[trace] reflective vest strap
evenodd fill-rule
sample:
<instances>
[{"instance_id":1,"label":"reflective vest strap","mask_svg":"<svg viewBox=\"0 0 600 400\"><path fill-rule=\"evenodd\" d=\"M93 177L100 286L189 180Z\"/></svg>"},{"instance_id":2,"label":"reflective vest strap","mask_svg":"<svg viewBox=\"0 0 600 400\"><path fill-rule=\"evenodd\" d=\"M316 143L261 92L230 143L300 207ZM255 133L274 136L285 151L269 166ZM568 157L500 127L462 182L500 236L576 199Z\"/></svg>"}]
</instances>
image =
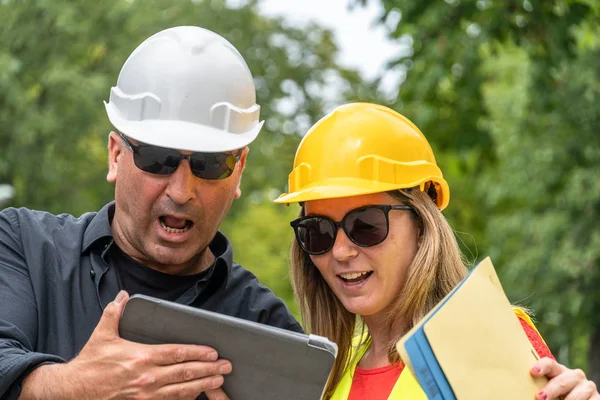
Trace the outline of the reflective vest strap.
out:
<instances>
[{"instance_id":1,"label":"reflective vest strap","mask_svg":"<svg viewBox=\"0 0 600 400\"><path fill-rule=\"evenodd\" d=\"M399 378L394 386L388 400L402 399L427 400L427 398L413 374L408 368L404 368ZM368 348L363 344L359 348L360 338L355 338L353 345L353 349L357 349L351 354L352 363L347 369L330 400L347 400L349 396L352 384L354 373L356 366Z\"/></svg>"},{"instance_id":2,"label":"reflective vest strap","mask_svg":"<svg viewBox=\"0 0 600 400\"><path fill-rule=\"evenodd\" d=\"M527 324L531 326L538 334L544 343L545 344L547 345L542 336L531 319L521 308L517 307L513 307L513 310L516 315L521 319L527 322Z\"/></svg>"},{"instance_id":3,"label":"reflective vest strap","mask_svg":"<svg viewBox=\"0 0 600 400\"><path fill-rule=\"evenodd\" d=\"M356 366L368 348L364 343L361 345L365 338L355 337L353 341L353 348L351 356L351 365L350 363L330 400L347 400L351 389L354 373ZM393 388L388 400L399 400L404 399L427 400L427 396L422 389L417 380L408 367L405 367ZM530 317L519 307L512 307L516 316L524 320L534 329L538 332Z\"/></svg>"},{"instance_id":4,"label":"reflective vest strap","mask_svg":"<svg viewBox=\"0 0 600 400\"><path fill-rule=\"evenodd\" d=\"M411 399L412 400L427 400L427 396L412 373L409 368L405 367L401 373L388 399L389 400Z\"/></svg>"}]
</instances>

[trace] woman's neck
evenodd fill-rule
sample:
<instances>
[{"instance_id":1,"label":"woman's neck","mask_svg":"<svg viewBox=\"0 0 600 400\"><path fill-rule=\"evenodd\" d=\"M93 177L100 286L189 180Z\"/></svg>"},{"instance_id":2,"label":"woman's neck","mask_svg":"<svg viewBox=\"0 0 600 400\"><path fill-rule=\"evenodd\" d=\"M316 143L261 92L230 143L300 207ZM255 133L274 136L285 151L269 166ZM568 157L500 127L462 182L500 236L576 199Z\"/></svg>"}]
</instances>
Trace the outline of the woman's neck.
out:
<instances>
[{"instance_id":1,"label":"woman's neck","mask_svg":"<svg viewBox=\"0 0 600 400\"><path fill-rule=\"evenodd\" d=\"M404 331L404 321L398 320L394 322L391 329L384 318L377 316L368 316L362 318L367 326L372 342L369 348L359 363L360 368L365 369L371 369L378 368L390 365L388 354L389 344Z\"/></svg>"}]
</instances>

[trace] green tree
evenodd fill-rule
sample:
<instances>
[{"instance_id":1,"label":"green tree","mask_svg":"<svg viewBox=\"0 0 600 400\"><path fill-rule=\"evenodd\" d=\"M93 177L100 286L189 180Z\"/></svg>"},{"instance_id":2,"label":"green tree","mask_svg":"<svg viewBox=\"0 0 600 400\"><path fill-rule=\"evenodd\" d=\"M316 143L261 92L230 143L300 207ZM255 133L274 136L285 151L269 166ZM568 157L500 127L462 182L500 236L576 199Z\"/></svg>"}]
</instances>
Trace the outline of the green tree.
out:
<instances>
[{"instance_id":1,"label":"green tree","mask_svg":"<svg viewBox=\"0 0 600 400\"><path fill-rule=\"evenodd\" d=\"M3 33L0 37L0 148L4 149L0 162L0 182L12 183L16 193L11 205L76 214L96 210L113 198L113 187L105 182L107 163L107 136L111 128L105 114L103 105L125 59L142 40L159 30L178 25L198 25L217 32L232 42L244 57L254 75L262 118L267 121L259 137L252 145L242 184L243 197L235 202L224 226L233 237L237 261L254 270L293 308L291 290L287 281L287 243L282 242L283 233L274 235L285 224L279 217L282 213L265 204L267 192L276 197L274 190L283 190L300 135L331 106L361 87L358 73L340 67L335 61L336 49L331 32L313 24L294 29L280 19L264 17L258 13L257 1L232 1L220 0L197 1L157 0L132 1L38 0L26 1L6 0L0 3L0 24ZM250 245L260 243L264 252ZM335 85L336 91L326 90Z\"/></svg>"},{"instance_id":2,"label":"green tree","mask_svg":"<svg viewBox=\"0 0 600 400\"><path fill-rule=\"evenodd\" d=\"M261 282L268 282L269 287L280 297L284 300L296 317L300 318L299 310L293 295L287 268L290 248L293 237L293 231L287 222L297 217L299 212L299 207L295 204L288 207L273 203L270 195L266 194L264 199L260 199L254 204L246 204L246 209L239 213L235 219L227 219L221 228L234 244L234 257L244 265L252 266L252 270Z\"/></svg>"},{"instance_id":3,"label":"green tree","mask_svg":"<svg viewBox=\"0 0 600 400\"><path fill-rule=\"evenodd\" d=\"M250 153L251 173L246 174L243 187L250 191L282 186L300 133L322 114L327 105L321 95L324 87L334 78L347 85L358 80L358 74L339 68L334 61L336 49L330 32L312 24L303 29L288 28L280 19L269 19L258 14L256 0L235 8L227 7L227 1L186 2L159 0L139 2L129 1L38 1L26 2L9 0L0 3L0 23L4 32L0 40L0 124L0 145L6 152L0 164L0 180L12 182L16 189L15 203L57 212L64 211L80 213L97 208L112 197L112 187L100 184L104 178L106 166L106 138L110 128L101 102L107 99L110 87L115 84L120 67L129 53L145 38L161 29L176 25L193 24L213 30L232 41L246 59L255 77L259 104L268 123Z\"/></svg>"},{"instance_id":4,"label":"green tree","mask_svg":"<svg viewBox=\"0 0 600 400\"><path fill-rule=\"evenodd\" d=\"M540 328L561 361L575 367L584 367L596 382L600 382L600 304L596 288L600 280L597 230L593 226L600 209L598 170L598 138L599 32L598 23L600 2L596 0L507 1L471 0L380 0L384 10L380 20L389 30L389 38L407 43L411 48L388 65L406 71L406 81L401 84L398 97L389 101L390 105L412 118L432 141L454 193L447 216L462 230L472 233L477 241L466 241L467 247L480 260L482 253L490 253L498 267L510 298L534 308ZM357 0L351 4L364 4L367 0Z\"/></svg>"},{"instance_id":5,"label":"green tree","mask_svg":"<svg viewBox=\"0 0 600 400\"><path fill-rule=\"evenodd\" d=\"M490 251L508 267L503 271L515 299L527 299L537 314L547 339L552 343L560 358L574 365L586 366L595 381L600 383L600 295L597 289L600 282L600 235L595 223L600 216L600 138L597 133L600 122L600 45L593 49L579 43L577 57L556 67L553 94L546 99L547 107L540 107L534 93L530 89L533 63L515 63L516 58L505 50L489 61L489 67L503 64L510 75L491 78L484 88L484 100L490 111L489 126L495 140L498 163L488 174L489 189L487 199L494 211L488 222L488 233L495 236ZM502 90L513 93L500 101ZM508 183L492 186L494 181ZM527 56L521 51L520 59Z\"/></svg>"}]
</instances>

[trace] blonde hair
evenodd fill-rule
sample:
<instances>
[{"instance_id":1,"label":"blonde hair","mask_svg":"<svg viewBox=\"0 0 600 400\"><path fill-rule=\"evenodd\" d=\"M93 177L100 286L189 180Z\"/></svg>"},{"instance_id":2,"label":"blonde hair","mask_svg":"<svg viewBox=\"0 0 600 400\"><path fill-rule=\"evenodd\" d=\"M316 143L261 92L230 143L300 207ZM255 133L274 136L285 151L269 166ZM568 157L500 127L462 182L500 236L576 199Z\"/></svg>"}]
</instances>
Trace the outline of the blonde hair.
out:
<instances>
[{"instance_id":1,"label":"blonde hair","mask_svg":"<svg viewBox=\"0 0 600 400\"><path fill-rule=\"evenodd\" d=\"M395 307L388 313L386 326L391 327L393 322L402 319L405 324L405 330L391 341L388 346L389 359L391 363L399 361L399 356L395 350L395 343L411 328L467 275L468 271L459 248L454 232L445 218L427 193L416 188L388 193L413 208L415 218L420 227L419 248L408 269L404 287L395 300ZM327 385L325 399L331 396L350 362L352 342L357 326L365 327L357 316L344 308L309 257L294 240L292 244L290 271L294 292L299 305L302 318L305 328L308 332L327 337L338 344L338 354ZM371 339L367 333L363 342L368 345ZM304 215L304 207L299 214Z\"/></svg>"}]
</instances>

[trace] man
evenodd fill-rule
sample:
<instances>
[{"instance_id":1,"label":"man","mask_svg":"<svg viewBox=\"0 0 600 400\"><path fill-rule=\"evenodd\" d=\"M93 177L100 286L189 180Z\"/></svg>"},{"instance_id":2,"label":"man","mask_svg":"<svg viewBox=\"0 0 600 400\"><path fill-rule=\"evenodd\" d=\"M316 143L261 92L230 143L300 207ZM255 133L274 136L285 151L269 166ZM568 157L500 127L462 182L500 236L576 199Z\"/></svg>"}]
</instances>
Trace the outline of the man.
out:
<instances>
[{"instance_id":1,"label":"man","mask_svg":"<svg viewBox=\"0 0 600 400\"><path fill-rule=\"evenodd\" d=\"M203 392L210 400L227 398L220 387L233 366L208 347L187 345L144 345L120 339L117 325L130 293L141 293L300 332L301 327L278 298L250 273L232 261L231 243L217 229L235 198L240 196L240 181L250 144L262 128L252 77L243 58L229 42L212 32L196 27L176 27L159 32L142 43L127 59L105 105L109 119L116 130L108 134L109 166L107 181L115 183L115 200L99 211L77 218L24 209L7 209L0 212L0 398L88 399L105 398L195 398Z\"/></svg>"}]
</instances>

